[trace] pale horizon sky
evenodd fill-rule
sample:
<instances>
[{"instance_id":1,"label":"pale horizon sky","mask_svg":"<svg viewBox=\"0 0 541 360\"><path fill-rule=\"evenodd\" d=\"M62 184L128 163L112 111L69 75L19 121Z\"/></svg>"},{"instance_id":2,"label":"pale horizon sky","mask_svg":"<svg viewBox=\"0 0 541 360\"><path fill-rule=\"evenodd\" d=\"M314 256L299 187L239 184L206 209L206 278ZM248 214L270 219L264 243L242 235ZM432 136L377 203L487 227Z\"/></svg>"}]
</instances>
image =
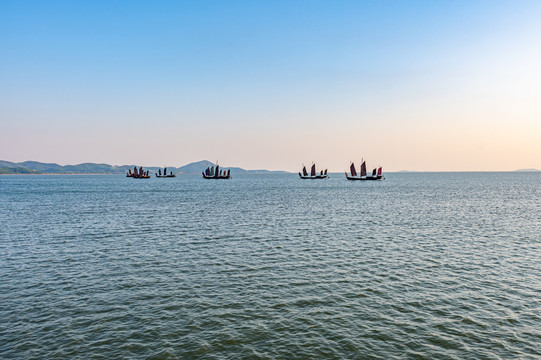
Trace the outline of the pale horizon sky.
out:
<instances>
[{"instance_id":1,"label":"pale horizon sky","mask_svg":"<svg viewBox=\"0 0 541 360\"><path fill-rule=\"evenodd\" d=\"M370 166L381 165L388 171L502 171L541 166L541 1L417 1L407 2L385 1L192 1L76 1L2 1L0 11L0 160L19 162L29 160L75 165L82 162L179 166L204 159L242 168L298 171L304 163L339 172L364 158Z\"/></svg>"}]
</instances>

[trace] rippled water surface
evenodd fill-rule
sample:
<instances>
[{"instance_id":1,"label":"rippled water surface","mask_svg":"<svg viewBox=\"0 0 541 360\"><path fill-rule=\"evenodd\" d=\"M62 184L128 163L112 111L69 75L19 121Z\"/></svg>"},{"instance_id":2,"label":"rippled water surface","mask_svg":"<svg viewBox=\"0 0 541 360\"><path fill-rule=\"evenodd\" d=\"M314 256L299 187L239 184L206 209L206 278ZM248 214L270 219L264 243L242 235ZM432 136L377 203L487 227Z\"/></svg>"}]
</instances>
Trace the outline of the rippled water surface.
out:
<instances>
[{"instance_id":1,"label":"rippled water surface","mask_svg":"<svg viewBox=\"0 0 541 360\"><path fill-rule=\"evenodd\" d=\"M118 176L0 176L0 359L111 359L134 358L237 359L474 358L541 358L541 173L397 173L380 182L348 182L341 173L322 181L301 180L295 175L238 175L229 181L213 181L185 175L172 179L137 180Z\"/></svg>"}]
</instances>

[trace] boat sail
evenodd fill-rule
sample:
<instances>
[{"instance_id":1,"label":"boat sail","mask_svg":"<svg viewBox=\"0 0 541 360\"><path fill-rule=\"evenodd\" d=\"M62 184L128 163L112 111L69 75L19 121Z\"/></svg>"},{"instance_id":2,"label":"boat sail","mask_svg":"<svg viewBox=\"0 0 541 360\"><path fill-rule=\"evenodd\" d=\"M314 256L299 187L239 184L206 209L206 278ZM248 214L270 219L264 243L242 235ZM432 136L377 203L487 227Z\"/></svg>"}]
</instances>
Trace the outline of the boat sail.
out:
<instances>
[{"instance_id":1,"label":"boat sail","mask_svg":"<svg viewBox=\"0 0 541 360\"><path fill-rule=\"evenodd\" d=\"M366 164L364 160L361 165L360 176L361 177L366 177Z\"/></svg>"},{"instance_id":2,"label":"boat sail","mask_svg":"<svg viewBox=\"0 0 541 360\"><path fill-rule=\"evenodd\" d=\"M357 174L354 163L352 162L350 166L351 177L352 176L354 177L357 176Z\"/></svg>"},{"instance_id":3,"label":"boat sail","mask_svg":"<svg viewBox=\"0 0 541 360\"><path fill-rule=\"evenodd\" d=\"M367 176L366 165L366 163L363 159L360 169L360 173L358 177L353 161L350 166L350 171L351 175L348 175L347 171L346 173L345 171L345 175L348 180L383 180L384 178L382 172L382 167L378 167L377 171L375 167L372 171L372 174Z\"/></svg>"},{"instance_id":4,"label":"boat sail","mask_svg":"<svg viewBox=\"0 0 541 360\"><path fill-rule=\"evenodd\" d=\"M306 168L307 167L303 165L302 174L300 172L298 173L300 178L303 179L324 179L328 177L327 173L327 169L323 170L321 170L319 174L316 171L316 167L315 163L313 163L311 168L310 175L308 175Z\"/></svg>"}]
</instances>

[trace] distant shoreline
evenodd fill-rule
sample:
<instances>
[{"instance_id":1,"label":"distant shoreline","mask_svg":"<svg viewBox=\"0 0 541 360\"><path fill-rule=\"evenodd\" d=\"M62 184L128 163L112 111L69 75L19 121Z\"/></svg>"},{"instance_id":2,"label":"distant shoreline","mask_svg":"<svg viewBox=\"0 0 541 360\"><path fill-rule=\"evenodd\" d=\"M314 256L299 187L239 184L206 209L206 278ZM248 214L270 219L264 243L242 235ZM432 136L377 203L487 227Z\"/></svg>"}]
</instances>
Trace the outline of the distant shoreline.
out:
<instances>
[{"instance_id":1,"label":"distant shoreline","mask_svg":"<svg viewBox=\"0 0 541 360\"><path fill-rule=\"evenodd\" d=\"M119 173L11 173L9 174L0 174L0 176L22 176L20 175L29 176L38 176L42 175L55 176L61 176L66 175L71 176L92 175L126 175Z\"/></svg>"},{"instance_id":2,"label":"distant shoreline","mask_svg":"<svg viewBox=\"0 0 541 360\"><path fill-rule=\"evenodd\" d=\"M34 161L27 161L18 163L0 160L0 174L30 174L41 175L45 174L96 175L105 175L126 174L131 170L142 167L134 164L116 165L111 165L103 163L84 163L73 165L61 165L54 163L45 163ZM172 172L176 174L199 174L208 167L217 165L207 160L193 162L179 167L171 166L167 166L168 173ZM248 170L239 167L223 166L219 166L222 168L230 169L232 174L247 173L284 173L284 171L275 171L262 169ZM164 171L164 167L154 166L141 166L146 170L157 173L160 169Z\"/></svg>"}]
</instances>

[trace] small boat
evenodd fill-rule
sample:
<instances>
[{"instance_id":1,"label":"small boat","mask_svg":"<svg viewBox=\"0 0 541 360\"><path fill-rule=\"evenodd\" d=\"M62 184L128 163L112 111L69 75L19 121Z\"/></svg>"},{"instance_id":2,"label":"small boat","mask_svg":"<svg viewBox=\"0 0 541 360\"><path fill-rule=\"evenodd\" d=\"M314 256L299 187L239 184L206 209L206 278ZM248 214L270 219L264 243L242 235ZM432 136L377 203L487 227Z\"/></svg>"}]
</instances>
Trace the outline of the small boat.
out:
<instances>
[{"instance_id":1,"label":"small boat","mask_svg":"<svg viewBox=\"0 0 541 360\"><path fill-rule=\"evenodd\" d=\"M304 167L303 165L302 174L300 172L298 173L300 178L303 179L324 179L328 177L327 173L327 169L323 170L321 170L319 174L316 172L316 168L314 163L311 168L311 172L309 176L307 172L305 165Z\"/></svg>"},{"instance_id":2,"label":"small boat","mask_svg":"<svg viewBox=\"0 0 541 360\"><path fill-rule=\"evenodd\" d=\"M134 167L134 171L128 170L129 171L126 176L127 177L135 178L140 179L148 179L150 178L149 171L143 171L143 169L141 166L139 170L138 171L137 167Z\"/></svg>"},{"instance_id":3,"label":"small boat","mask_svg":"<svg viewBox=\"0 0 541 360\"><path fill-rule=\"evenodd\" d=\"M213 166L209 168L209 167L206 168L204 172L202 172L203 178L206 179L231 179L230 169L227 170L227 171L219 169L219 165L216 165L216 168Z\"/></svg>"},{"instance_id":4,"label":"small boat","mask_svg":"<svg viewBox=\"0 0 541 360\"><path fill-rule=\"evenodd\" d=\"M176 174L173 174L172 170L169 175L168 173L167 175L167 168L165 167L162 175L161 169L158 169L158 173L156 174L155 172L155 176L158 178L171 178L176 177Z\"/></svg>"},{"instance_id":5,"label":"small boat","mask_svg":"<svg viewBox=\"0 0 541 360\"><path fill-rule=\"evenodd\" d=\"M384 178L382 172L382 167L376 168L373 169L372 174L367 176L366 167L366 163L363 159L363 161L360 168L360 173L358 177L357 178L357 174L354 163L352 162L350 166L350 170L351 176L348 176L348 174L346 171L345 174L347 180L362 180L360 181L369 180L384 180Z\"/></svg>"}]
</instances>

